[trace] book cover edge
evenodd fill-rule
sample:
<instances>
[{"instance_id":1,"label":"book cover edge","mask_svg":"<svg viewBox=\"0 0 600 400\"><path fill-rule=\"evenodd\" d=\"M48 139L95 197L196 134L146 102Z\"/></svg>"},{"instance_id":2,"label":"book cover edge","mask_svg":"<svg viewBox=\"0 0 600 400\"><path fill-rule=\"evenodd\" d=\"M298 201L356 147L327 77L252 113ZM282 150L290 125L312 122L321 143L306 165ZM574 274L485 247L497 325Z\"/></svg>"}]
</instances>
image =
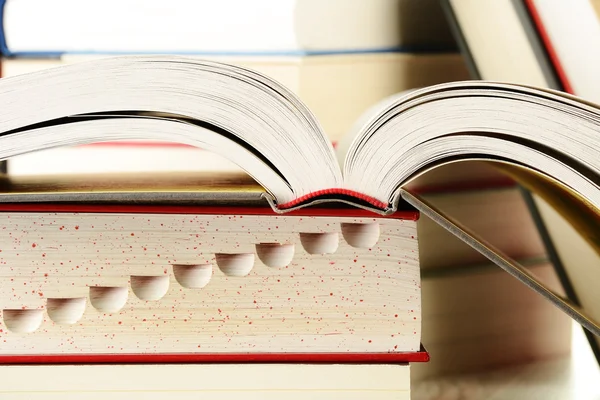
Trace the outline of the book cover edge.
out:
<instances>
[{"instance_id":1,"label":"book cover edge","mask_svg":"<svg viewBox=\"0 0 600 400\"><path fill-rule=\"evenodd\" d=\"M322 364L402 364L416 362L430 362L430 355L422 345L418 351L410 352L386 353L258 353L254 354L248 353L196 354L186 353L169 353L151 354L147 353L133 354L46 354L24 355L0 355L0 365L49 364L134 364L177 363L211 363L215 364L236 363L299 363Z\"/></svg>"},{"instance_id":2,"label":"book cover edge","mask_svg":"<svg viewBox=\"0 0 600 400\"><path fill-rule=\"evenodd\" d=\"M194 214L209 215L213 214L271 216L339 217L350 217L379 219L384 218L390 219L417 220L419 216L419 212L412 210L401 210L389 215L379 215L369 210L358 208L343 208L305 207L281 214L275 213L270 207L230 206L206 205L151 205L129 204L96 204L74 203L41 203L0 203L0 212L26 212L57 213L124 213L147 214Z\"/></svg>"}]
</instances>

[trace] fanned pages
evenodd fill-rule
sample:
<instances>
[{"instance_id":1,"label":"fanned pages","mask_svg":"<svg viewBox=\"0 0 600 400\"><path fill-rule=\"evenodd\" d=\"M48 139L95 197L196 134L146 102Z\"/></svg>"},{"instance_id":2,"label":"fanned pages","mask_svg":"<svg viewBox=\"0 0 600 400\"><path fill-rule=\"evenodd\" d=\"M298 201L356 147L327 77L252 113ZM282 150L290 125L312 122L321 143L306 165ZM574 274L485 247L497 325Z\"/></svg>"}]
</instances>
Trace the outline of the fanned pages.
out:
<instances>
[{"instance_id":1,"label":"fanned pages","mask_svg":"<svg viewBox=\"0 0 600 400\"><path fill-rule=\"evenodd\" d=\"M370 110L340 144L337 156L313 115L291 92L267 77L243 68L186 58L138 56L96 60L0 80L0 158L5 158L50 147L123 139L153 139L191 144L213 151L234 161L259 182L272 197L274 206L281 211L317 201L349 201L384 212L394 211L398 188L425 171L448 162L473 158L498 160L525 167L546 175L580 196L596 210L600 207L598 187L600 168L600 110L595 105L557 92L516 85L488 82L461 82L438 85L397 96Z\"/></svg>"},{"instance_id":2,"label":"fanned pages","mask_svg":"<svg viewBox=\"0 0 600 400\"><path fill-rule=\"evenodd\" d=\"M204 214L192 207L172 215L166 206L159 215L133 206L126 209L105 207L101 213L84 212L76 207L64 212L0 212L0 218L11 239L4 242L0 250L0 313L3 324L0 334L0 362L23 355L156 354L382 354L387 361L407 362L403 354L420 352L420 284L416 230L416 212L406 212L392 218L373 218L362 210L363 217L332 217L251 215L238 208Z\"/></svg>"}]
</instances>

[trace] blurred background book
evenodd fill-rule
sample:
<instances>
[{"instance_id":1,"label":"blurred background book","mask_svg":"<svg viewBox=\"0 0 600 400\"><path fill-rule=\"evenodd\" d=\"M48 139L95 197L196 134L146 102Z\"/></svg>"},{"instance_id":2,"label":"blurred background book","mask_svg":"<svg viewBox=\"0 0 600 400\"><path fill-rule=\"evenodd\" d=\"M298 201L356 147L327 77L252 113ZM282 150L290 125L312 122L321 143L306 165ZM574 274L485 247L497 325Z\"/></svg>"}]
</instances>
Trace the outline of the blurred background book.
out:
<instances>
[{"instance_id":1,"label":"blurred background book","mask_svg":"<svg viewBox=\"0 0 600 400\"><path fill-rule=\"evenodd\" d=\"M600 102L600 80L596 72L600 67L600 53L594 50L600 47L600 22L598 18L598 3L587 0L575 0L567 3L555 0L539 0L480 2L469 0L448 0L443 3L459 46L474 78L524 84L564 91L596 103ZM596 290L591 288L589 282L600 280L600 255L584 237L566 221L565 209L556 204L549 204L538 196L524 191L530 210L566 295L581 306L594 318L600 318L600 298ZM599 361L600 349L598 338L586 331L590 347Z\"/></svg>"},{"instance_id":2,"label":"blurred background book","mask_svg":"<svg viewBox=\"0 0 600 400\"><path fill-rule=\"evenodd\" d=\"M115 55L132 54L177 54L229 63L259 71L282 83L298 95L316 115L332 141L336 142L369 107L386 97L402 91L448 81L468 79L467 71L446 24L444 15L436 0L414 1L384 0L368 1L277 1L267 0L251 1L228 0L221 2L207 1L145 2L135 1L99 3L64 1L6 0L3 13L5 58L2 65L2 76L10 76L60 65ZM96 164L100 173L106 168L116 169L153 170L159 169L198 170L214 164L213 157L204 155L193 158L187 150L171 146L158 157L155 150L129 147L127 152L111 148L78 150L74 153L62 149L54 156L52 152L39 153L11 162L11 174L38 173L32 166L43 165L43 173L68 172L76 164L79 170ZM91 161L105 151L124 153L111 167ZM152 162L143 165L144 158Z\"/></svg>"}]
</instances>

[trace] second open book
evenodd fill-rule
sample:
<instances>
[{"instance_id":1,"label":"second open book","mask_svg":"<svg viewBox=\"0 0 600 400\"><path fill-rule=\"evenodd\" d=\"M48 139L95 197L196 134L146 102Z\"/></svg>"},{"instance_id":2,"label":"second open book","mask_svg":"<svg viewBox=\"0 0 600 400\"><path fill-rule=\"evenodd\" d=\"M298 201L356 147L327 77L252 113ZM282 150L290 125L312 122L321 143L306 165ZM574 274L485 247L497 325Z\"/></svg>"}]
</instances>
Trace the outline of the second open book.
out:
<instances>
[{"instance_id":1,"label":"second open book","mask_svg":"<svg viewBox=\"0 0 600 400\"><path fill-rule=\"evenodd\" d=\"M424 171L445 163L465 159L491 159L526 167L558 182L596 209L600 206L598 186L600 170L600 110L594 105L562 93L522 86L476 81L445 84L401 94L371 108L334 149L309 109L290 91L276 82L256 72L224 64L176 57L138 56L97 60L0 80L0 158L4 159L21 154L53 147L123 139L152 139L190 144L219 154L235 162L263 186L279 212L316 201L333 200L350 202L383 213L394 212L399 188Z\"/></svg>"}]
</instances>

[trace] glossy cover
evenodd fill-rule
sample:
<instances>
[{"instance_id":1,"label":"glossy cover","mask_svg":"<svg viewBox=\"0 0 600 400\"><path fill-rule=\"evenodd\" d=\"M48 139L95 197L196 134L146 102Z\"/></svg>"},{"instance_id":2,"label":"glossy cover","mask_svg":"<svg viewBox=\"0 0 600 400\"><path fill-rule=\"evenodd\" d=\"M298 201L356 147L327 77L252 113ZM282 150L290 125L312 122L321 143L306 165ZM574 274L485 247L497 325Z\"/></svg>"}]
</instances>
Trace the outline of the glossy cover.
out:
<instances>
[{"instance_id":1,"label":"glossy cover","mask_svg":"<svg viewBox=\"0 0 600 400\"><path fill-rule=\"evenodd\" d=\"M544 48L548 57L550 63L562 88L557 88L571 94L575 94L572 86L560 61L539 14L537 9L536 9L534 1L530 0L523 0L535 29Z\"/></svg>"}]
</instances>

